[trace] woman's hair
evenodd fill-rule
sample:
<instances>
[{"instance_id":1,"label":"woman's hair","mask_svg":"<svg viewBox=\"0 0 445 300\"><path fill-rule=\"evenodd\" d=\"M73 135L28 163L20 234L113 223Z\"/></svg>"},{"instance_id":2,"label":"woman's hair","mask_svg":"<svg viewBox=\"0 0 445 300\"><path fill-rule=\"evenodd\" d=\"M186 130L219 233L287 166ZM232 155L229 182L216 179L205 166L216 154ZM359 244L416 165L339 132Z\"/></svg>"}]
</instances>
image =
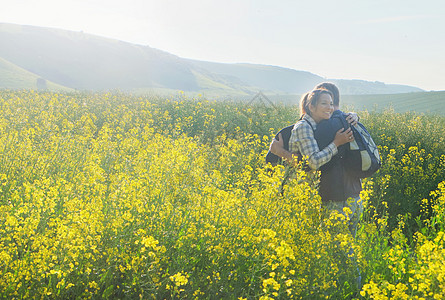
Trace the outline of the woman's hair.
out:
<instances>
[{"instance_id":1,"label":"woman's hair","mask_svg":"<svg viewBox=\"0 0 445 300\"><path fill-rule=\"evenodd\" d=\"M300 104L300 117L301 117L305 114L311 115L309 108L310 103L314 106L316 105L319 99L322 94L327 94L331 96L331 98L333 98L333 94L330 90L324 89L315 89L305 94L301 97Z\"/></svg>"},{"instance_id":2,"label":"woman's hair","mask_svg":"<svg viewBox=\"0 0 445 300\"><path fill-rule=\"evenodd\" d=\"M339 89L338 88L334 83L328 82L323 82L319 84L313 89L325 89L329 90L332 94L333 102L334 106L335 106L339 107L340 97Z\"/></svg>"}]
</instances>

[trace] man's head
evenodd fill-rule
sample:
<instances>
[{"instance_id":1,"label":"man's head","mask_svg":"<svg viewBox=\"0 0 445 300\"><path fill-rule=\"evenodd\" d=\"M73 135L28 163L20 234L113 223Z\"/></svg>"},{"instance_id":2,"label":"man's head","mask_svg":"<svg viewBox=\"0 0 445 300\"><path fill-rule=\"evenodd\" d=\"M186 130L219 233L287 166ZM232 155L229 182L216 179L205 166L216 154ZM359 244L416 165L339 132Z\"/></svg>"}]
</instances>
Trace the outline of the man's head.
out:
<instances>
[{"instance_id":1,"label":"man's head","mask_svg":"<svg viewBox=\"0 0 445 300\"><path fill-rule=\"evenodd\" d=\"M329 90L332 94L333 95L333 99L334 109L339 109L340 95L339 90L335 84L330 82L323 82L314 87L314 91L316 89L325 89Z\"/></svg>"}]
</instances>

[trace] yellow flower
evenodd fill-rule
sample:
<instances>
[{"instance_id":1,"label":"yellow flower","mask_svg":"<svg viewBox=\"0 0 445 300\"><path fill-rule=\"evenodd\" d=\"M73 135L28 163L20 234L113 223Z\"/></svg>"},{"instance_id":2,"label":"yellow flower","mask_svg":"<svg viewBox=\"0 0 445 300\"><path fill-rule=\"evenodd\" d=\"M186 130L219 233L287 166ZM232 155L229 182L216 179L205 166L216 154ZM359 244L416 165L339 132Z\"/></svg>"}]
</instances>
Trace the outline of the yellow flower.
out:
<instances>
[{"instance_id":1,"label":"yellow flower","mask_svg":"<svg viewBox=\"0 0 445 300\"><path fill-rule=\"evenodd\" d=\"M184 275L180 272L179 272L172 276L170 276L170 280L175 283L175 285L179 287L180 286L186 285L188 283L187 274Z\"/></svg>"}]
</instances>

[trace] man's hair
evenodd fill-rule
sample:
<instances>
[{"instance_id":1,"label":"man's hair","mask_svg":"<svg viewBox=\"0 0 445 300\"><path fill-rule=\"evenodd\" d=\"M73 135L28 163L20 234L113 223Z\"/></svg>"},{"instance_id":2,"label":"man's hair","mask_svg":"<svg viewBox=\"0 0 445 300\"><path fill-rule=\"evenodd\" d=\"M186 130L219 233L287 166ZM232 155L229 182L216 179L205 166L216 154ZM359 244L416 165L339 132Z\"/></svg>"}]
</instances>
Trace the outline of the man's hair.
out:
<instances>
[{"instance_id":1,"label":"man's hair","mask_svg":"<svg viewBox=\"0 0 445 300\"><path fill-rule=\"evenodd\" d=\"M340 95L338 87L333 83L329 82L323 82L319 84L313 89L326 89L328 90L332 93L333 97L333 105L339 107L340 99Z\"/></svg>"},{"instance_id":2,"label":"man's hair","mask_svg":"<svg viewBox=\"0 0 445 300\"><path fill-rule=\"evenodd\" d=\"M323 88L319 89L315 89L303 95L300 101L300 117L301 117L305 114L311 115L309 108L310 103L311 104L315 107L319 99L322 94L326 94L330 95L331 98L333 98L333 95L331 91L327 89Z\"/></svg>"}]
</instances>

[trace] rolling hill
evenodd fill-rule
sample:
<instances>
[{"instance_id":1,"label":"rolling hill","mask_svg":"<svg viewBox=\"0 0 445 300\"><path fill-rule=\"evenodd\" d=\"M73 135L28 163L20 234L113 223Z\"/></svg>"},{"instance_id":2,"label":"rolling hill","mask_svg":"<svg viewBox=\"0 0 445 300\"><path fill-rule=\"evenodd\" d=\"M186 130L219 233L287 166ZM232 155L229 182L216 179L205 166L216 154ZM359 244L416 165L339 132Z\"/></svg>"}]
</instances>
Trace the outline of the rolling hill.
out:
<instances>
[{"instance_id":1,"label":"rolling hill","mask_svg":"<svg viewBox=\"0 0 445 300\"><path fill-rule=\"evenodd\" d=\"M273 66L249 64L226 64L185 59L161 50L142 45L138 45L79 32L31 26L0 23L0 88L34 88L88 90L96 91L107 90L116 90L138 92L146 92L152 90L183 91L208 95L237 95L252 96L261 90L265 93L284 94L297 94L309 90L317 83L328 79L309 72ZM339 85L343 91L353 94L397 93L423 91L415 87L395 85L357 80L343 80L329 79Z\"/></svg>"}]
</instances>

